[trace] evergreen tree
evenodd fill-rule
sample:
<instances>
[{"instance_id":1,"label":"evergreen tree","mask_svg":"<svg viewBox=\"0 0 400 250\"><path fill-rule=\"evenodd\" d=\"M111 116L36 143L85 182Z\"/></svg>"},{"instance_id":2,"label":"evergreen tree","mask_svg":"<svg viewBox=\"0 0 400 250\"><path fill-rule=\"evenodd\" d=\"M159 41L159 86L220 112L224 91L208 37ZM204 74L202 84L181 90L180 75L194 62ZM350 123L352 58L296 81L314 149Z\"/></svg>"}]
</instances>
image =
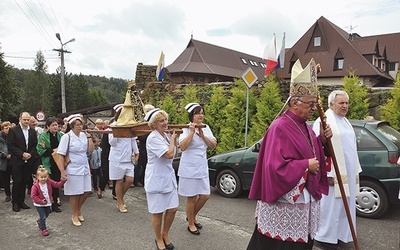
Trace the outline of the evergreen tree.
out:
<instances>
[{"instance_id":1,"label":"evergreen tree","mask_svg":"<svg viewBox=\"0 0 400 250\"><path fill-rule=\"evenodd\" d=\"M381 107L381 111L382 117L384 120L389 121L390 125L395 129L399 131L400 131L400 78L400 71L398 71L397 74L394 84L394 88L390 91L391 96L392 97L388 99L388 103Z\"/></svg>"},{"instance_id":2,"label":"evergreen tree","mask_svg":"<svg viewBox=\"0 0 400 250\"><path fill-rule=\"evenodd\" d=\"M177 124L179 119L179 118L177 115L177 105L175 101L171 95L169 94L168 93L162 101L162 104L160 105L160 109L163 110L168 113L169 118L168 119L168 123L171 124Z\"/></svg>"},{"instance_id":3,"label":"evergreen tree","mask_svg":"<svg viewBox=\"0 0 400 250\"><path fill-rule=\"evenodd\" d=\"M37 85L37 87L40 91L38 98L40 100L40 104L38 110L44 111L47 115L51 110L51 104L52 100L50 95L49 94L50 79L47 73L48 69L48 66L46 65L46 61L42 52L43 51L38 51L36 56L35 63L34 68L35 66L35 78Z\"/></svg>"},{"instance_id":4,"label":"evergreen tree","mask_svg":"<svg viewBox=\"0 0 400 250\"><path fill-rule=\"evenodd\" d=\"M82 74L76 75L66 74L65 77L66 95L67 111L69 111L91 107L92 105L90 102L90 98L88 88L88 83L87 81Z\"/></svg>"},{"instance_id":5,"label":"evergreen tree","mask_svg":"<svg viewBox=\"0 0 400 250\"><path fill-rule=\"evenodd\" d=\"M223 87L212 87L212 93L210 98L210 102L205 108L206 113L204 121L207 125L208 124L217 140L219 143L221 136L221 130L225 125L224 121L226 120L226 116L224 110L229 102L226 97L223 93ZM216 150L208 150L208 155L209 157L215 154Z\"/></svg>"},{"instance_id":6,"label":"evergreen tree","mask_svg":"<svg viewBox=\"0 0 400 250\"><path fill-rule=\"evenodd\" d=\"M110 103L107 97L97 88L90 88L89 91L90 100L91 106L98 106L108 104Z\"/></svg>"},{"instance_id":7,"label":"evergreen tree","mask_svg":"<svg viewBox=\"0 0 400 250\"><path fill-rule=\"evenodd\" d=\"M20 90L17 86L14 73L13 68L6 63L3 59L4 55L0 50L0 120L4 121L7 120L12 120L18 117L20 111L16 109L19 103L20 97Z\"/></svg>"},{"instance_id":8,"label":"evergreen tree","mask_svg":"<svg viewBox=\"0 0 400 250\"><path fill-rule=\"evenodd\" d=\"M59 69L57 69L57 73L55 74L51 74L50 77L50 84L49 91L52 98L51 112L53 116L56 116L57 114L62 112L61 95L61 75Z\"/></svg>"},{"instance_id":9,"label":"evergreen tree","mask_svg":"<svg viewBox=\"0 0 400 250\"><path fill-rule=\"evenodd\" d=\"M251 145L256 142L263 137L266 131L281 109L283 104L281 101L281 95L280 97L278 82L275 81L273 76L271 74L267 79L267 80L261 92L256 104L257 109L257 113L253 118L251 122L252 126L251 130L249 134L249 141Z\"/></svg>"},{"instance_id":10,"label":"evergreen tree","mask_svg":"<svg viewBox=\"0 0 400 250\"><path fill-rule=\"evenodd\" d=\"M349 96L349 109L348 113L346 117L349 119L363 119L369 115L369 100L366 87L360 84L358 76L355 76L354 72L349 72L349 76L343 77L344 85L343 90L347 92Z\"/></svg>"},{"instance_id":11,"label":"evergreen tree","mask_svg":"<svg viewBox=\"0 0 400 250\"><path fill-rule=\"evenodd\" d=\"M237 80L236 78L235 82L236 86L231 91L232 95L228 102L228 104L224 110L226 120L220 122L224 122L223 126L221 130L221 140L217 148L217 153L223 152L231 150L238 148L244 147L245 137L246 113L247 86L245 84L242 80ZM250 91L249 98L249 120L250 120L255 109L255 99L254 95Z\"/></svg>"}]
</instances>

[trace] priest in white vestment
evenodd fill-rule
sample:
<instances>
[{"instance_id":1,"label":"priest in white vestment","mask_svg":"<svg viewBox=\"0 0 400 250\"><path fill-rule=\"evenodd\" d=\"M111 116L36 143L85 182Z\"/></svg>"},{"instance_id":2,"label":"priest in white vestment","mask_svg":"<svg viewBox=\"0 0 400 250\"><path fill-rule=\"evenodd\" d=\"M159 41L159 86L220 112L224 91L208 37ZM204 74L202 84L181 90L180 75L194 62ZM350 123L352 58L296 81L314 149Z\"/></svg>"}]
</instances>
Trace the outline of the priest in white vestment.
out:
<instances>
[{"instance_id":1,"label":"priest in white vestment","mask_svg":"<svg viewBox=\"0 0 400 250\"><path fill-rule=\"evenodd\" d=\"M349 97L346 91L336 90L331 92L328 97L329 109L325 112L327 119L326 123L330 125L333 133L331 140L344 188L354 228L356 228L356 197L359 192L359 174L362 170L358 158L355 132L347 118L345 117L348 111ZM320 221L319 230L315 238L320 243L328 245L337 245L339 240L345 243L352 242L353 240L344 205L341 195L334 167L332 162L331 170L328 166L329 195L322 197L321 202ZM320 119L318 118L314 124L313 129L318 136L320 128ZM330 159L328 158L328 164Z\"/></svg>"}]
</instances>

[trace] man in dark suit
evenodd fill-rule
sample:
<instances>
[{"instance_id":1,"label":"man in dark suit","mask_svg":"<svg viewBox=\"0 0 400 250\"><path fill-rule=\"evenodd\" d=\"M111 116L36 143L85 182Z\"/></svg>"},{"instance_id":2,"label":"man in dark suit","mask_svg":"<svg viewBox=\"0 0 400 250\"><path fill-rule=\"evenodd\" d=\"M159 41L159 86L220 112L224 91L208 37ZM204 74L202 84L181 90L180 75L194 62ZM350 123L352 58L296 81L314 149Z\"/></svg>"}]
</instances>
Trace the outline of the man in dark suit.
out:
<instances>
[{"instance_id":1,"label":"man in dark suit","mask_svg":"<svg viewBox=\"0 0 400 250\"><path fill-rule=\"evenodd\" d=\"M12 198L12 207L13 211L18 212L22 209L29 209L30 207L25 204L25 190L28 184L32 182L32 170L38 167L40 163L38 154L36 149L37 143L37 138L35 130L29 127L30 114L27 112L21 112L18 125L10 129L7 142L9 153L11 154L10 163L12 170L13 177Z\"/></svg>"}]
</instances>

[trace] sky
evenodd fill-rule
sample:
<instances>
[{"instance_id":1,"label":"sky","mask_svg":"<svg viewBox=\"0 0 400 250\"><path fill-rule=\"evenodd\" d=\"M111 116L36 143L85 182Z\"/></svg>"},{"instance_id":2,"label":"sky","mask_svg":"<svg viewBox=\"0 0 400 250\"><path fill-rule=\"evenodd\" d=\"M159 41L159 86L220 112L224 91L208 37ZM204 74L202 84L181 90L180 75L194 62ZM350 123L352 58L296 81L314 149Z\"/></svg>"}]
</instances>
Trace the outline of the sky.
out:
<instances>
[{"instance_id":1,"label":"sky","mask_svg":"<svg viewBox=\"0 0 400 250\"><path fill-rule=\"evenodd\" d=\"M400 0L338 0L334 1L286 0L277 1L255 0L238 1L226 0L204 0L200 1L182 0L113 0L0 0L0 52L4 54L4 60L10 65L20 69L33 69L37 51L42 51L48 67L48 73L55 73L61 62L58 52L53 49L61 49L61 44L55 34L60 34L64 49L72 53L65 53L65 69L67 73L101 76L134 80L138 62L147 65L157 65L161 52L164 52L166 66L170 65L188 45L190 38L252 55L262 57L265 46L269 43L275 32L278 52L280 48L284 31L286 35L285 48L291 48L313 24L322 16L346 31L365 36L400 32L399 12ZM73 37L75 41L68 43Z\"/></svg>"}]
</instances>

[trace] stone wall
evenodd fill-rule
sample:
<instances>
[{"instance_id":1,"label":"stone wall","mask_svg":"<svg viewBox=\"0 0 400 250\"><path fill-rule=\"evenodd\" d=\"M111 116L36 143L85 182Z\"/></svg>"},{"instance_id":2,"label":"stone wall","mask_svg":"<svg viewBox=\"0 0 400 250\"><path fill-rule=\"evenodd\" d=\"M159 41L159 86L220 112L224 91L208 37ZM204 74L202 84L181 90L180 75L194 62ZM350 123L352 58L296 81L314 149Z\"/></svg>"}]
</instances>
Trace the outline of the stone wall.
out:
<instances>
[{"instance_id":1,"label":"stone wall","mask_svg":"<svg viewBox=\"0 0 400 250\"><path fill-rule=\"evenodd\" d=\"M166 72L164 81L160 82L156 81L155 73L158 66L150 65L144 65L140 62L137 66L135 82L138 89L142 89L143 91L142 98L143 102L150 103L157 105L168 93L175 95L176 100L180 100L182 97L183 89L188 84L180 84L172 83L169 74ZM376 119L380 120L380 106L386 103L389 96L390 90L384 89L373 89L369 88L368 93L370 100L370 107L369 105L370 114ZM332 90L341 89L344 85L331 85L327 86L318 86L321 94L325 101L324 107L327 107L327 97ZM282 97L282 101L286 101L289 91L290 84L287 81L280 84L280 93ZM223 87L228 93L234 84L233 82L217 82L207 84L207 86L214 85ZM265 82L261 81L251 87L254 88L263 88ZM205 87L204 84L198 84L200 89ZM207 100L200 100L207 104Z\"/></svg>"}]
</instances>

